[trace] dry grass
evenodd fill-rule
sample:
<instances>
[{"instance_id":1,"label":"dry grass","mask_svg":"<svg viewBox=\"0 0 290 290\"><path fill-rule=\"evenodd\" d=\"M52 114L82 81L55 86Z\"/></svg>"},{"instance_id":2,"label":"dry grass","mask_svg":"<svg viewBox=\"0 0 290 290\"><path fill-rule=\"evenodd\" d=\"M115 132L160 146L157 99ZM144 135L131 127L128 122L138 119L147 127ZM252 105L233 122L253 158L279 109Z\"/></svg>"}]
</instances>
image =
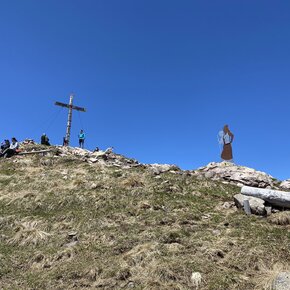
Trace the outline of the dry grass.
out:
<instances>
[{"instance_id":1,"label":"dry grass","mask_svg":"<svg viewBox=\"0 0 290 290\"><path fill-rule=\"evenodd\" d=\"M28 156L15 163L16 159L0 160L0 216L0 276L1 286L5 289L124 289L132 287L136 289L164 289L245 290L263 287L259 279L272 267L263 270L260 265L285 264L290 260L289 244L290 238L285 221L273 224L264 219L253 216L249 217L231 207L224 207L225 202L232 203L232 196L240 190L234 186L221 184L210 180L199 180L188 174L166 173L156 176L144 167L127 169L96 164L88 164L75 157L57 157L47 165L47 158Z\"/></svg>"},{"instance_id":2,"label":"dry grass","mask_svg":"<svg viewBox=\"0 0 290 290\"><path fill-rule=\"evenodd\" d=\"M281 263L276 263L271 267L266 265L262 262L260 266L258 278L257 276L256 280L257 278L257 283L255 289L258 290L272 290L273 288L273 283L277 277L279 273L284 272L289 272L290 267Z\"/></svg>"},{"instance_id":3,"label":"dry grass","mask_svg":"<svg viewBox=\"0 0 290 290\"><path fill-rule=\"evenodd\" d=\"M126 187L127 188L141 187L144 186L144 182L142 181L140 176L136 175L132 175L126 178L126 179L122 181L122 185Z\"/></svg>"},{"instance_id":4,"label":"dry grass","mask_svg":"<svg viewBox=\"0 0 290 290\"><path fill-rule=\"evenodd\" d=\"M47 241L51 234L50 234L41 229L44 228L43 223L42 221L33 220L29 220L26 218L17 225L16 226L16 234L7 242L10 244L22 246L31 245L36 245L40 243L41 242Z\"/></svg>"},{"instance_id":5,"label":"dry grass","mask_svg":"<svg viewBox=\"0 0 290 290\"><path fill-rule=\"evenodd\" d=\"M290 225L290 211L280 211L282 212L275 213L268 217L269 222L273 224L280 225Z\"/></svg>"}]
</instances>

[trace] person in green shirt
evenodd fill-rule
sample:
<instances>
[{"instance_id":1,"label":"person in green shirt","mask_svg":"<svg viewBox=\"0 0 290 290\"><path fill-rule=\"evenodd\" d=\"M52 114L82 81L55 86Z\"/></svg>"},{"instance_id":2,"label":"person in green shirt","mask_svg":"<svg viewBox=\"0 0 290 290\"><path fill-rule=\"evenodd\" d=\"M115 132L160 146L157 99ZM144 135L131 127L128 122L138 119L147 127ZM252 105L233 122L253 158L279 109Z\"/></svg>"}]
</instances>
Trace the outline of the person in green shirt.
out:
<instances>
[{"instance_id":1,"label":"person in green shirt","mask_svg":"<svg viewBox=\"0 0 290 290\"><path fill-rule=\"evenodd\" d=\"M83 130L80 130L80 133L78 134L79 142L79 147L83 149L84 148L85 134Z\"/></svg>"}]
</instances>

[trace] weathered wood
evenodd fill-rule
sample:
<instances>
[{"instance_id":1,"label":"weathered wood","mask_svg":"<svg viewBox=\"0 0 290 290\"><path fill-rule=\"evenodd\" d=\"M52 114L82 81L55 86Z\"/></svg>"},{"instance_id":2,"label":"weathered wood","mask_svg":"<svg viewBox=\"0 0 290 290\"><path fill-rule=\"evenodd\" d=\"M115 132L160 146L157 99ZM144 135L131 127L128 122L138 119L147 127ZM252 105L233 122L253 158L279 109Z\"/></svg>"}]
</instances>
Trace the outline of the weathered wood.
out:
<instances>
[{"instance_id":1,"label":"weathered wood","mask_svg":"<svg viewBox=\"0 0 290 290\"><path fill-rule=\"evenodd\" d=\"M257 197L264 200L273 205L280 206L278 207L290 208L290 192L279 191L275 190L268 189L254 188L256 187L243 186L241 190L242 194L250 196Z\"/></svg>"},{"instance_id":2,"label":"weathered wood","mask_svg":"<svg viewBox=\"0 0 290 290\"><path fill-rule=\"evenodd\" d=\"M244 200L243 204L244 210L247 215L251 215L251 210L249 200Z\"/></svg>"},{"instance_id":3,"label":"weathered wood","mask_svg":"<svg viewBox=\"0 0 290 290\"><path fill-rule=\"evenodd\" d=\"M48 150L50 149L46 150L42 150L36 151L24 152L20 152L16 155L24 155L35 154L46 153L54 151L52 150Z\"/></svg>"}]
</instances>

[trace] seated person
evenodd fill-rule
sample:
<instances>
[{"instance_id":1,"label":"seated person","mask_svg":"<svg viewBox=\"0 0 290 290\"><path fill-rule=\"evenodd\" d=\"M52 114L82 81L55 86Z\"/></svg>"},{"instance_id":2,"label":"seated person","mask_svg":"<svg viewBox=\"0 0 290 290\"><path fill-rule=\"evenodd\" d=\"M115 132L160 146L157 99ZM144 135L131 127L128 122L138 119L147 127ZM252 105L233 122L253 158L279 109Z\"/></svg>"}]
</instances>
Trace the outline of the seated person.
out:
<instances>
[{"instance_id":1,"label":"seated person","mask_svg":"<svg viewBox=\"0 0 290 290\"><path fill-rule=\"evenodd\" d=\"M10 141L8 140L4 140L1 144L1 152L2 152L6 149L10 147Z\"/></svg>"},{"instance_id":2,"label":"seated person","mask_svg":"<svg viewBox=\"0 0 290 290\"><path fill-rule=\"evenodd\" d=\"M11 140L11 142L10 147L5 149L1 154L0 157L8 158L18 153L19 145L19 144L16 138L14 136Z\"/></svg>"},{"instance_id":3,"label":"seated person","mask_svg":"<svg viewBox=\"0 0 290 290\"><path fill-rule=\"evenodd\" d=\"M50 146L49 139L45 133L43 133L43 135L41 137L41 144L44 145Z\"/></svg>"}]
</instances>

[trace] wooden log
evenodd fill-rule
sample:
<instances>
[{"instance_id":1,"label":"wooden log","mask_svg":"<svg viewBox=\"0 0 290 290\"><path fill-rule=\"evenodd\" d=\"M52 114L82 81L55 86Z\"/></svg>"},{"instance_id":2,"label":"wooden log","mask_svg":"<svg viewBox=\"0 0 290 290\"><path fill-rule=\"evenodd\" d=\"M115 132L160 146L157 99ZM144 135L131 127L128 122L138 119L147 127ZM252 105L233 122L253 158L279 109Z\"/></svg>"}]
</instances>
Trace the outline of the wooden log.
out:
<instances>
[{"instance_id":1,"label":"wooden log","mask_svg":"<svg viewBox=\"0 0 290 290\"><path fill-rule=\"evenodd\" d=\"M290 192L279 191L275 190L268 189L254 188L256 187L243 186L241 190L241 193L245 195L256 197L264 200L273 205L280 207L286 208L290 208Z\"/></svg>"},{"instance_id":2,"label":"wooden log","mask_svg":"<svg viewBox=\"0 0 290 290\"><path fill-rule=\"evenodd\" d=\"M17 154L18 155L25 155L34 154L38 154L51 152L54 151L49 149L47 150L32 151L28 152L22 152L22 151Z\"/></svg>"}]
</instances>

